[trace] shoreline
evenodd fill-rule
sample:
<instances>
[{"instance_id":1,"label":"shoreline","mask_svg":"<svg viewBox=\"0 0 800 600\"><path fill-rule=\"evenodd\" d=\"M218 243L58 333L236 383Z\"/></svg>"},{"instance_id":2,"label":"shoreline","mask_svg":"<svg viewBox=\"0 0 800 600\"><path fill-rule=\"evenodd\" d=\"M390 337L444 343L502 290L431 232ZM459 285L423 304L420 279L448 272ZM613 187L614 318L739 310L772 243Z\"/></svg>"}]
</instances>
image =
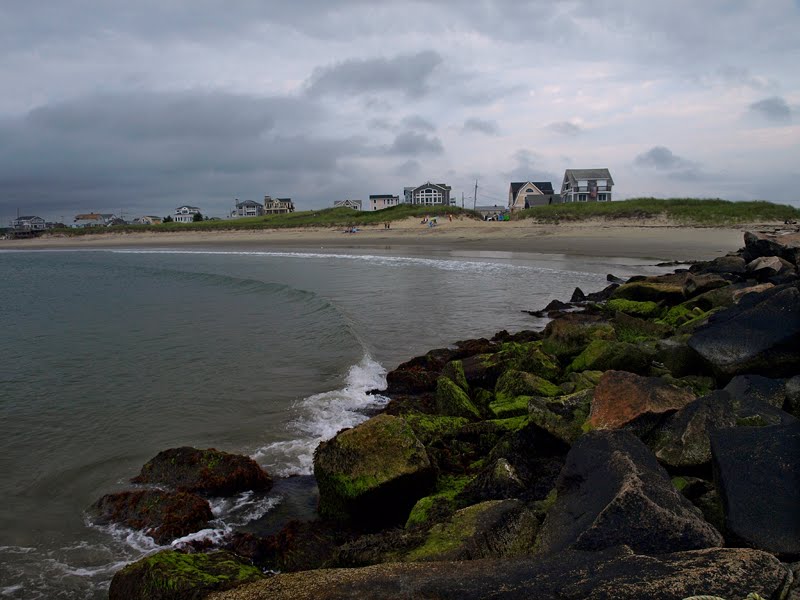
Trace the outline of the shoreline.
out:
<instances>
[{"instance_id":1,"label":"shoreline","mask_svg":"<svg viewBox=\"0 0 800 600\"><path fill-rule=\"evenodd\" d=\"M662 221L588 221L555 225L534 224L528 221L486 222L458 219L451 222L443 219L435 229L423 226L415 218L392 223L392 228L387 230L382 225L362 228L356 233L346 233L338 228L307 228L262 230L117 233L92 234L75 237L51 236L26 240L0 240L0 250L65 250L137 248L180 248L219 247L254 250L275 248L299 250L337 249L342 250L397 250L416 253L431 251L469 251L541 254L565 254L575 256L638 258L664 261L707 260L740 248L744 230L781 227L777 223L723 227L690 227Z\"/></svg>"}]
</instances>

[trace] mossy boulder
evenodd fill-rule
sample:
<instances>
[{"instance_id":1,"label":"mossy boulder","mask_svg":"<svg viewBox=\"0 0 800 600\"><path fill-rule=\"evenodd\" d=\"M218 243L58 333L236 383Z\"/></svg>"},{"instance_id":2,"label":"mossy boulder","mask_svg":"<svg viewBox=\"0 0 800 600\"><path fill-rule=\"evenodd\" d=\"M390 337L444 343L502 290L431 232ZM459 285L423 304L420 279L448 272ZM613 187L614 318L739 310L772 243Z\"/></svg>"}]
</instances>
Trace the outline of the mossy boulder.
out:
<instances>
[{"instance_id":1,"label":"mossy boulder","mask_svg":"<svg viewBox=\"0 0 800 600\"><path fill-rule=\"evenodd\" d=\"M435 493L417 500L406 522L405 527L410 528L419 526L442 520L452 514L457 508L456 498L472 478L468 476L441 476L437 482Z\"/></svg>"},{"instance_id":2,"label":"mossy boulder","mask_svg":"<svg viewBox=\"0 0 800 600\"><path fill-rule=\"evenodd\" d=\"M416 412L404 414L401 416L411 427L417 437L423 444L427 446L437 440L450 438L456 435L469 420L463 417L444 416L427 414Z\"/></svg>"},{"instance_id":3,"label":"mossy boulder","mask_svg":"<svg viewBox=\"0 0 800 600\"><path fill-rule=\"evenodd\" d=\"M664 302L670 305L681 303L684 299L682 284L676 282L672 283L649 281L637 281L623 284L612 293L612 299L622 299L640 302Z\"/></svg>"},{"instance_id":4,"label":"mossy boulder","mask_svg":"<svg viewBox=\"0 0 800 600\"><path fill-rule=\"evenodd\" d=\"M558 386L542 378L527 372L509 370L498 380L495 392L495 399L488 405L492 414L499 418L505 418L527 414L527 405L530 397L537 396L551 397L560 395L562 391Z\"/></svg>"},{"instance_id":5,"label":"mossy boulder","mask_svg":"<svg viewBox=\"0 0 800 600\"><path fill-rule=\"evenodd\" d=\"M243 561L235 555L224 551L220 551L207 554L189 554L168 550L164 550L126 566L115 574L110 584L109 600L175 600L200 599L212 592L225 590L266 577L259 569Z\"/></svg>"},{"instance_id":6,"label":"mossy boulder","mask_svg":"<svg viewBox=\"0 0 800 600\"><path fill-rule=\"evenodd\" d=\"M521 502L514 500L496 500L481 503L459 510L446 522L434 525L429 531L424 543L407 554L404 560L411 561L470 560L493 557L516 557L528 554L533 544L538 523L534 516Z\"/></svg>"},{"instance_id":7,"label":"mossy boulder","mask_svg":"<svg viewBox=\"0 0 800 600\"><path fill-rule=\"evenodd\" d=\"M491 364L501 365L503 368L502 372L511 369L530 372L547 379L556 377L560 371L558 360L543 349L541 340L532 342L507 342L502 344L498 352L494 354L488 359Z\"/></svg>"},{"instance_id":8,"label":"mossy boulder","mask_svg":"<svg viewBox=\"0 0 800 600\"><path fill-rule=\"evenodd\" d=\"M213 448L203 450L189 447L181 447L162 451L142 467L140 474L132 479L132 483L164 486L184 491L216 496L230 496L246 491L268 491L272 486L272 479L254 460L248 457L220 451Z\"/></svg>"},{"instance_id":9,"label":"mossy boulder","mask_svg":"<svg viewBox=\"0 0 800 600\"><path fill-rule=\"evenodd\" d=\"M591 370L598 370L603 371L611 369L628 371L636 373L646 373L655 354L654 347L645 343L616 342L605 340L594 340L572 362L567 369L567 373Z\"/></svg>"},{"instance_id":10,"label":"mossy boulder","mask_svg":"<svg viewBox=\"0 0 800 600\"><path fill-rule=\"evenodd\" d=\"M213 517L208 501L195 494L184 492L171 492L159 490L135 490L105 495L93 504L91 510L95 515L96 522L100 524L118 523L137 530L142 530L159 544L167 544L176 539L203 529Z\"/></svg>"},{"instance_id":11,"label":"mossy boulder","mask_svg":"<svg viewBox=\"0 0 800 600\"><path fill-rule=\"evenodd\" d=\"M571 444L590 428L587 423L594 393L592 389L553 398L536 397L529 400L528 405L528 415L529 421L567 444Z\"/></svg>"},{"instance_id":12,"label":"mossy boulder","mask_svg":"<svg viewBox=\"0 0 800 600\"><path fill-rule=\"evenodd\" d=\"M629 300L622 298L610 299L606 304L606 308L612 311L621 312L630 315L643 318L654 318L659 316L662 312L662 308L658 303L651 301L639 301Z\"/></svg>"},{"instance_id":13,"label":"mossy boulder","mask_svg":"<svg viewBox=\"0 0 800 600\"><path fill-rule=\"evenodd\" d=\"M442 376L447 377L460 387L467 393L469 390L469 386L465 376L462 360L457 360L447 363L442 371Z\"/></svg>"},{"instance_id":14,"label":"mossy boulder","mask_svg":"<svg viewBox=\"0 0 800 600\"><path fill-rule=\"evenodd\" d=\"M559 386L565 395L589 389L591 389L596 386L603 374L603 371L595 371L590 370L570 373L566 378L564 382Z\"/></svg>"},{"instance_id":15,"label":"mossy boulder","mask_svg":"<svg viewBox=\"0 0 800 600\"><path fill-rule=\"evenodd\" d=\"M591 341L600 339L611 340L615 339L615 331L613 326L601 315L578 313L571 313L550 322L545 329L545 338L542 342L542 349L560 359L568 359L582 351Z\"/></svg>"},{"instance_id":16,"label":"mossy boulder","mask_svg":"<svg viewBox=\"0 0 800 600\"><path fill-rule=\"evenodd\" d=\"M404 523L414 503L420 498L428 494L435 482L435 472L424 447L409 424L402 418L381 414L353 428L341 432L332 439L319 445L314 456L314 472L319 488L319 514L326 518L348 522L366 529L395 525Z\"/></svg>"},{"instance_id":17,"label":"mossy boulder","mask_svg":"<svg viewBox=\"0 0 800 600\"><path fill-rule=\"evenodd\" d=\"M663 338L669 335L673 332L673 328L659 320L648 319L642 318L621 312L617 312L614 317L613 322L616 341L636 343L647 340L654 340Z\"/></svg>"},{"instance_id":18,"label":"mossy boulder","mask_svg":"<svg viewBox=\"0 0 800 600\"><path fill-rule=\"evenodd\" d=\"M437 381L435 401L436 412L442 415L478 419L482 416L470 399L468 394L457 384L447 377L440 377Z\"/></svg>"}]
</instances>

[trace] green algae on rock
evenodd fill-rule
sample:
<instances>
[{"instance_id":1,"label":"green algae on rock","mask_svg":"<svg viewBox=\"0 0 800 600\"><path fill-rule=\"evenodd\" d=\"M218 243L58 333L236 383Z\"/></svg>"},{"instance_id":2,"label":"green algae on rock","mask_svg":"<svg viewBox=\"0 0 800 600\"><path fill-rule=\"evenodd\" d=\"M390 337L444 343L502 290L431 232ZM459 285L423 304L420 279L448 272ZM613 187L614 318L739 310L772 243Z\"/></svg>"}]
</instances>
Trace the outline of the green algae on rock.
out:
<instances>
[{"instance_id":1,"label":"green algae on rock","mask_svg":"<svg viewBox=\"0 0 800 600\"><path fill-rule=\"evenodd\" d=\"M447 377L441 377L437 380L435 401L436 411L441 415L476 419L480 419L480 413L470 399L467 393L457 384Z\"/></svg>"},{"instance_id":2,"label":"green algae on rock","mask_svg":"<svg viewBox=\"0 0 800 600\"><path fill-rule=\"evenodd\" d=\"M314 472L319 488L319 512L322 517L349 522L366 529L404 523L414 503L429 492L435 481L435 473L424 446L415 435L410 425L402 418L381 414L320 444L314 455Z\"/></svg>"},{"instance_id":3,"label":"green algae on rock","mask_svg":"<svg viewBox=\"0 0 800 600\"><path fill-rule=\"evenodd\" d=\"M257 568L245 562L234 554L224 551L219 551L207 554L187 554L170 550L164 550L124 567L113 576L109 591L109 600L184 600L188 598L201 598L213 591L225 590L264 578L264 574Z\"/></svg>"}]
</instances>

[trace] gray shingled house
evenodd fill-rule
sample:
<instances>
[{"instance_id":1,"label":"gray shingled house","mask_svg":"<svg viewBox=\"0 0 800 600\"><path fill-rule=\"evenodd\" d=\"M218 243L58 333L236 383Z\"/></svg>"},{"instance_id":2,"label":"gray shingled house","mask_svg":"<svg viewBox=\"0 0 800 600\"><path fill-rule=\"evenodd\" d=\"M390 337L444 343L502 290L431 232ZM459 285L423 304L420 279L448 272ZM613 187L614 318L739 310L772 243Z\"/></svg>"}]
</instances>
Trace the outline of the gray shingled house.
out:
<instances>
[{"instance_id":1,"label":"gray shingled house","mask_svg":"<svg viewBox=\"0 0 800 600\"><path fill-rule=\"evenodd\" d=\"M613 180L608 169L602 168L600 169L566 169L561 190L561 202L567 202L612 201L612 192Z\"/></svg>"}]
</instances>

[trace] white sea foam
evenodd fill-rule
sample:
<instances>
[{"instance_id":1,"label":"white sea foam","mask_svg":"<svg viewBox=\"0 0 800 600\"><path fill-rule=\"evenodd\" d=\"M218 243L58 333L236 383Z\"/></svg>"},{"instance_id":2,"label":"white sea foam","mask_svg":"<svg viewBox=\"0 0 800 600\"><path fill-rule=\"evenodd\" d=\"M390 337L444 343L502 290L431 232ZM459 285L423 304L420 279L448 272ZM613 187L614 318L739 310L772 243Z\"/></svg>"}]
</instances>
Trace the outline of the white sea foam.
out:
<instances>
[{"instance_id":1,"label":"white sea foam","mask_svg":"<svg viewBox=\"0 0 800 600\"><path fill-rule=\"evenodd\" d=\"M384 389L386 385L386 369L366 354L361 361L350 368L343 388L310 396L296 403L294 409L298 416L288 424L289 430L296 435L293 439L275 442L261 448L253 456L257 461L268 464L271 470L282 476L297 474L311 474L313 467L313 453L320 442L330 439L341 429L352 427L366 420L365 411L384 407L389 398L366 392L376 389Z\"/></svg>"}]
</instances>

